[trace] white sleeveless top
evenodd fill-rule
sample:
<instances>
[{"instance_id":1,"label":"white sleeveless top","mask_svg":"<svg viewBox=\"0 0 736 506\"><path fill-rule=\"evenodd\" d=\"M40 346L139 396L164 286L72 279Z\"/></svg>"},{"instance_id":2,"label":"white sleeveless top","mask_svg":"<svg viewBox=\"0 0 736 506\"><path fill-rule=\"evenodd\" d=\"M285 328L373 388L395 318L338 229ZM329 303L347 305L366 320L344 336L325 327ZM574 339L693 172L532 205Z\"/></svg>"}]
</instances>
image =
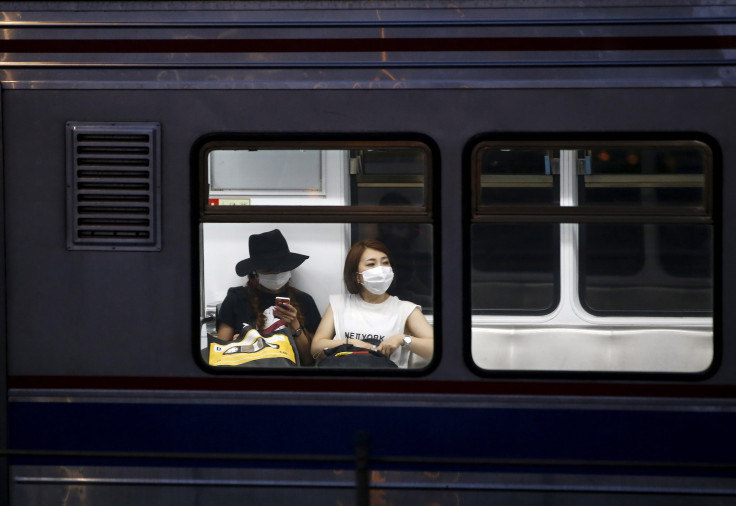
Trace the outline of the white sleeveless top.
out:
<instances>
[{"instance_id":1,"label":"white sleeveless top","mask_svg":"<svg viewBox=\"0 0 736 506\"><path fill-rule=\"evenodd\" d=\"M359 294L341 295L331 295L329 299L333 314L336 335L333 339L342 340L348 338L361 340L372 339L381 341L395 334L404 334L407 318L415 308L421 308L417 305L407 301L403 301L393 296L378 304L369 303L363 300ZM399 347L389 358L401 368L407 368L412 354L407 348Z\"/></svg>"}]
</instances>

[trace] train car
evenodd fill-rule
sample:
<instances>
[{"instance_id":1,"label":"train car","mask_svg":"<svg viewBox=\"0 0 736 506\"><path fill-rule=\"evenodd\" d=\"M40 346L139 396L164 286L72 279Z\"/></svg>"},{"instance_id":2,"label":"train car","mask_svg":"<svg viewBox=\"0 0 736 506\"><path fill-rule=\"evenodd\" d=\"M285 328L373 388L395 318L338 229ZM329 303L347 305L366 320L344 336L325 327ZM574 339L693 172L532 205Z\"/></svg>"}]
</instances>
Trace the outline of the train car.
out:
<instances>
[{"instance_id":1,"label":"train car","mask_svg":"<svg viewBox=\"0 0 736 506\"><path fill-rule=\"evenodd\" d=\"M3 2L0 73L2 342L2 501L11 504L426 504L613 504L726 505L736 498L736 318L729 315L736 278L727 259L736 255L731 229L736 143L736 3L690 0L641 1L286 1ZM345 321L345 300L379 307L348 260L352 245L367 240L386 245L394 279L377 297L409 305L398 334L376 330L386 311L372 312L364 328ZM316 307L290 290L299 328L272 302L259 321L237 329L228 321L237 293L280 293L264 280L286 270L291 286L310 295ZM299 256L298 268L275 261ZM313 341L327 334L329 348Z\"/></svg>"}]
</instances>

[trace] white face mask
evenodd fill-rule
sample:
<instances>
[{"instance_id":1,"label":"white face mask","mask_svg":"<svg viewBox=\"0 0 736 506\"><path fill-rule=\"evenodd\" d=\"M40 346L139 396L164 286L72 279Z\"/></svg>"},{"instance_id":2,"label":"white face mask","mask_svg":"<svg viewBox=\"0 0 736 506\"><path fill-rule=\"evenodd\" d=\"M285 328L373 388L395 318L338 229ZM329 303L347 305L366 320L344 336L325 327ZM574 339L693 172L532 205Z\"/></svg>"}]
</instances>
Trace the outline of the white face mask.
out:
<instances>
[{"instance_id":1,"label":"white face mask","mask_svg":"<svg viewBox=\"0 0 736 506\"><path fill-rule=\"evenodd\" d=\"M291 276L291 272L289 271L273 274L258 274L259 284L265 288L269 290L276 291L283 287L290 280Z\"/></svg>"},{"instance_id":2,"label":"white face mask","mask_svg":"<svg viewBox=\"0 0 736 506\"><path fill-rule=\"evenodd\" d=\"M383 266L378 266L364 271L361 273L363 280L362 285L370 292L376 295L380 295L386 292L393 280L394 274L391 267Z\"/></svg>"}]
</instances>

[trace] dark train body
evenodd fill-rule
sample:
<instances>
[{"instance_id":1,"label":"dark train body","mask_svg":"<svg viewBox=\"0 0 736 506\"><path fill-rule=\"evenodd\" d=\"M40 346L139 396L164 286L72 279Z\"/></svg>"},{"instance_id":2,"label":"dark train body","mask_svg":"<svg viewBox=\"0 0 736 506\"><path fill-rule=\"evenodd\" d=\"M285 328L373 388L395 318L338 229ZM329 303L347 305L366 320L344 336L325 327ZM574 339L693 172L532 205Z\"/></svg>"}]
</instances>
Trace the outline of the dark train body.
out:
<instances>
[{"instance_id":1,"label":"dark train body","mask_svg":"<svg viewBox=\"0 0 736 506\"><path fill-rule=\"evenodd\" d=\"M5 2L1 47L3 334L4 500L11 504L233 504L245 502L316 504L729 504L736 495L736 335L733 240L736 91L736 6L728 2L526 2L515 6L503 2L269 2ZM388 224L408 226L417 233L415 260L435 338L434 358L426 367L392 372L303 368L211 368L202 357L216 304L236 279L213 282L221 271L233 277L231 257L246 258L248 231L281 228L298 247L313 248L302 270L319 297L322 283L340 287L345 246ZM252 194L216 188L210 153L215 150L321 150L323 163L314 172L325 192L286 190L287 200L259 205L259 198L279 198L269 186ZM623 184L599 167L611 157L654 159L661 155L687 160L665 175L663 162L650 162L655 176L631 171ZM495 169L509 151L527 153L540 172ZM314 204L352 163L377 170L349 169L337 203ZM387 187L408 203L380 203ZM667 244L676 263L651 259ZM616 183L635 193L606 193Z\"/></svg>"}]
</instances>

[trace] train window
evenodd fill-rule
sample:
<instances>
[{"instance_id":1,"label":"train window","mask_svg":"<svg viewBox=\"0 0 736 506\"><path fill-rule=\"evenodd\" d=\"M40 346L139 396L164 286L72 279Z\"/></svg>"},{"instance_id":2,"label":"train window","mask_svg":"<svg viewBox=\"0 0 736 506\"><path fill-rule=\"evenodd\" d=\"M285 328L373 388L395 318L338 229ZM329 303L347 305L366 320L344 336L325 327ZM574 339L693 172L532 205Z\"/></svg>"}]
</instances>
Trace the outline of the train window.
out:
<instances>
[{"instance_id":1,"label":"train window","mask_svg":"<svg viewBox=\"0 0 736 506\"><path fill-rule=\"evenodd\" d=\"M433 235L431 189L432 151L425 142L224 140L208 142L199 148L199 179L200 323L196 346L208 366L234 373L266 367L278 372L298 365L300 371L335 369L369 374L375 368L382 374L405 370L422 371L433 357ZM402 316L382 327L359 323L363 309L345 309L362 295L348 295L361 287L346 287L343 268L352 245L364 240L388 253L394 278L385 292L398 302L389 310ZM310 345L329 306L332 315L330 344L348 345L326 350ZM289 304L299 315L292 326L288 316L276 309L276 296L290 297ZM388 358L380 353L382 342L393 343L398 334L402 340ZM290 272L290 281L270 280L277 272ZM404 327L403 321L417 308L421 323L416 325L414 315ZM411 334L412 342L402 346L404 334Z\"/></svg>"},{"instance_id":2,"label":"train window","mask_svg":"<svg viewBox=\"0 0 736 506\"><path fill-rule=\"evenodd\" d=\"M551 142L492 141L476 144L470 153L472 171L472 208L470 230L471 356L475 366L486 371L554 371L699 373L709 368L714 356L713 320L714 236L712 205L713 155L710 146L698 141L585 141L577 142Z\"/></svg>"},{"instance_id":3,"label":"train window","mask_svg":"<svg viewBox=\"0 0 736 506\"><path fill-rule=\"evenodd\" d=\"M273 150L218 149L209 152L210 203L213 205L234 200L241 194L263 196L302 195L325 195L325 165L327 161L322 159L321 150L293 150L287 149Z\"/></svg>"},{"instance_id":4,"label":"train window","mask_svg":"<svg viewBox=\"0 0 736 506\"><path fill-rule=\"evenodd\" d=\"M486 147L478 152L480 201L482 205L517 204L526 204L557 205L559 192L555 190L556 180L553 176L553 152L548 150L528 148L502 148Z\"/></svg>"},{"instance_id":5,"label":"train window","mask_svg":"<svg viewBox=\"0 0 736 506\"><path fill-rule=\"evenodd\" d=\"M315 144L294 143L287 145L271 142L252 143L242 142L221 144L216 142L208 146L206 175L207 205L216 208L235 206L390 206L427 208L425 180L430 154L423 149L398 145L368 145L345 149L327 149ZM208 213L217 212L213 208Z\"/></svg>"}]
</instances>

